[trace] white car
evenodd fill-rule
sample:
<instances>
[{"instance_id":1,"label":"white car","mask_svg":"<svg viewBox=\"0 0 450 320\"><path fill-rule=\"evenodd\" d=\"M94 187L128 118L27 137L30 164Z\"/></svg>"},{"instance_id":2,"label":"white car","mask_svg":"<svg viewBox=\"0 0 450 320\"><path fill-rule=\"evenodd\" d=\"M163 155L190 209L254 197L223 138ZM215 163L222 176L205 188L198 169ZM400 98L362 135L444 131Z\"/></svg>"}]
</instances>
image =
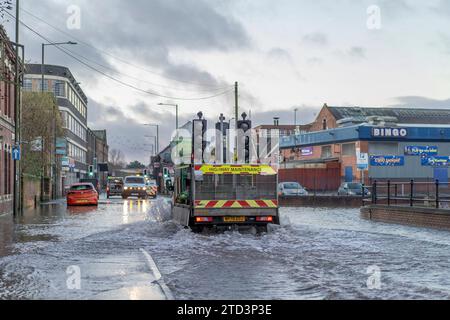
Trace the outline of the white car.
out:
<instances>
[{"instance_id":1,"label":"white car","mask_svg":"<svg viewBox=\"0 0 450 320\"><path fill-rule=\"evenodd\" d=\"M282 197L289 197L304 196L308 196L309 194L307 190L300 184L297 182L284 182L279 184L279 196Z\"/></svg>"},{"instance_id":2,"label":"white car","mask_svg":"<svg viewBox=\"0 0 450 320\"><path fill-rule=\"evenodd\" d=\"M147 189L146 183L144 178L139 176L128 176L130 177L126 177L124 181L124 185L122 193L122 197L123 199L127 199L129 197L135 197L147 199L148 198Z\"/></svg>"}]
</instances>

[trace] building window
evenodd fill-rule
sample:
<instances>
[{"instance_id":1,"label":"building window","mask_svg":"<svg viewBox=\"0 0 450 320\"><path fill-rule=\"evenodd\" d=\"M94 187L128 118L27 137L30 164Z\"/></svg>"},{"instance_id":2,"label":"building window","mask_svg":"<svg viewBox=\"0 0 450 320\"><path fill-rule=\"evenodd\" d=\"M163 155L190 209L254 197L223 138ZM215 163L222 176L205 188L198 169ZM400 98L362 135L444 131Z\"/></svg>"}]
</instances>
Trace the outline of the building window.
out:
<instances>
[{"instance_id":1,"label":"building window","mask_svg":"<svg viewBox=\"0 0 450 320\"><path fill-rule=\"evenodd\" d=\"M349 143L351 144L343 144L342 147L342 155L345 156L356 156L356 147L354 143Z\"/></svg>"},{"instance_id":2,"label":"building window","mask_svg":"<svg viewBox=\"0 0 450 320\"><path fill-rule=\"evenodd\" d=\"M325 118L323 121L323 130L328 130L327 121Z\"/></svg>"},{"instance_id":3,"label":"building window","mask_svg":"<svg viewBox=\"0 0 450 320\"><path fill-rule=\"evenodd\" d=\"M48 85L48 81L46 78L44 81L44 92L50 91L49 90ZM38 85L38 90L41 91L42 89L42 80L40 79L37 81Z\"/></svg>"},{"instance_id":4,"label":"building window","mask_svg":"<svg viewBox=\"0 0 450 320\"><path fill-rule=\"evenodd\" d=\"M332 156L332 151L331 146L323 146L321 152L321 158L325 159L333 157Z\"/></svg>"},{"instance_id":5,"label":"building window","mask_svg":"<svg viewBox=\"0 0 450 320\"><path fill-rule=\"evenodd\" d=\"M32 79L24 79L23 86L23 90L26 91L32 91Z\"/></svg>"},{"instance_id":6,"label":"building window","mask_svg":"<svg viewBox=\"0 0 450 320\"><path fill-rule=\"evenodd\" d=\"M63 81L54 81L53 84L53 92L56 97L65 97L65 82Z\"/></svg>"}]
</instances>

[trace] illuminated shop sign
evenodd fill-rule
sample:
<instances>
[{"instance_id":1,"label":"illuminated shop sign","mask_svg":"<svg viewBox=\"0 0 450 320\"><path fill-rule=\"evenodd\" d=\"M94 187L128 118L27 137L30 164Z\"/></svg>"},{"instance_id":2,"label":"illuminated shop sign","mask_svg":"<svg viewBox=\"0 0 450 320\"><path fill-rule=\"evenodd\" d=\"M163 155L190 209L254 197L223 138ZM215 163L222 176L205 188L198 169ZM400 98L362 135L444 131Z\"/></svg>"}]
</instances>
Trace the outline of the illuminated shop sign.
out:
<instances>
[{"instance_id":1,"label":"illuminated shop sign","mask_svg":"<svg viewBox=\"0 0 450 320\"><path fill-rule=\"evenodd\" d=\"M450 157L448 156L423 156L421 160L423 166L443 167L449 167L450 165Z\"/></svg>"},{"instance_id":2,"label":"illuminated shop sign","mask_svg":"<svg viewBox=\"0 0 450 320\"><path fill-rule=\"evenodd\" d=\"M420 156L425 155L430 156L434 156L438 155L438 147L436 146L406 146L405 149L405 155L414 156Z\"/></svg>"},{"instance_id":3,"label":"illuminated shop sign","mask_svg":"<svg viewBox=\"0 0 450 320\"><path fill-rule=\"evenodd\" d=\"M312 156L313 154L313 147L308 147L306 148L302 148L301 151L301 156Z\"/></svg>"},{"instance_id":4,"label":"illuminated shop sign","mask_svg":"<svg viewBox=\"0 0 450 320\"><path fill-rule=\"evenodd\" d=\"M377 138L404 138L408 136L408 130L404 128L373 128L372 131L372 137Z\"/></svg>"},{"instance_id":5,"label":"illuminated shop sign","mask_svg":"<svg viewBox=\"0 0 450 320\"><path fill-rule=\"evenodd\" d=\"M371 156L370 158L370 162L371 166L404 166L405 162L405 160L404 156Z\"/></svg>"}]
</instances>

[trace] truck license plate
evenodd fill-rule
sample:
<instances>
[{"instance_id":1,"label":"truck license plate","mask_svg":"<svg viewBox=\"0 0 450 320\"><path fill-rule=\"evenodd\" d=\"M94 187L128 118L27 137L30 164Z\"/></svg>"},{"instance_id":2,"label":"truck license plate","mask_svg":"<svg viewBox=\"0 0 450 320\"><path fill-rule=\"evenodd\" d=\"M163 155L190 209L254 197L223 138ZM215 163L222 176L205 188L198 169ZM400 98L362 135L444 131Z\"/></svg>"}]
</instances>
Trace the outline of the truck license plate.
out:
<instances>
[{"instance_id":1,"label":"truck license plate","mask_svg":"<svg viewBox=\"0 0 450 320\"><path fill-rule=\"evenodd\" d=\"M246 222L246 218L244 217L224 217L224 222L229 223Z\"/></svg>"}]
</instances>

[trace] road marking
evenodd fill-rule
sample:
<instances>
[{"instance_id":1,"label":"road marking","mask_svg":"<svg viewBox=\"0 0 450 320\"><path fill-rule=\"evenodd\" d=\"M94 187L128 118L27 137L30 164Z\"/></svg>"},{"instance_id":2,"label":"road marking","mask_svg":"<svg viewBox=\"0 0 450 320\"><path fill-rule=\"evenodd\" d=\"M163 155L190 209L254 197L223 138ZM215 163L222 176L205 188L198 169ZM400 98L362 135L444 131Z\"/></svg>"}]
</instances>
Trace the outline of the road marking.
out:
<instances>
[{"instance_id":1,"label":"road marking","mask_svg":"<svg viewBox=\"0 0 450 320\"><path fill-rule=\"evenodd\" d=\"M155 278L155 280L160 286L162 290L165 295L167 300L175 300L173 295L171 291L167 286L165 283L163 278L156 264L151 256L148 252L141 248L140 250L146 259L147 263L147 264L151 270Z\"/></svg>"}]
</instances>

